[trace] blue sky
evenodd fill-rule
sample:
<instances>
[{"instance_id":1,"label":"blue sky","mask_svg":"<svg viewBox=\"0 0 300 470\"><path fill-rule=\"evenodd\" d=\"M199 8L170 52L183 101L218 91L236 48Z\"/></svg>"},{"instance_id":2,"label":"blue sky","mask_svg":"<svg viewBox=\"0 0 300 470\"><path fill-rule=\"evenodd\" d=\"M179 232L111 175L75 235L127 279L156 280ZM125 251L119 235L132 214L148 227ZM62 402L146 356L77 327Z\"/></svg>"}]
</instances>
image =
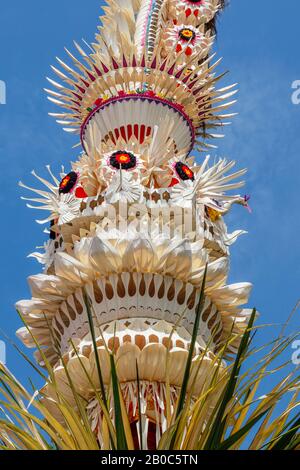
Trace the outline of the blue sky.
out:
<instances>
[{"instance_id":1,"label":"blue sky","mask_svg":"<svg viewBox=\"0 0 300 470\"><path fill-rule=\"evenodd\" d=\"M291 83L300 78L300 61L298 49L298 20L300 13L299 0L286 0L281 8L271 0L233 0L221 19L216 49L224 59L220 69L231 71L223 83L239 82L238 104L234 108L240 114L234 119L231 127L226 129L226 138L220 142L216 155L236 160L238 167L249 168L246 192L252 195L252 216L238 206L227 220L230 229L242 228L248 231L232 249L231 282L251 281L254 285L250 306L256 306L261 314L260 322L282 324L300 297L300 222L299 211L300 155L300 107L291 103ZM54 64L56 56L64 57L63 47L72 48L72 39L92 41L96 30L101 2L97 0L90 0L84 4L76 0L43 2L10 0L1 4L0 33L0 80L5 80L7 87L7 104L0 107L0 151L1 161L0 184L1 224L0 303L0 328L13 338L20 323L14 308L15 301L29 296L26 280L28 275L40 272L40 268L34 260L25 258L44 240L41 227L33 222L39 214L29 210L20 199L21 191L17 185L19 179L31 183L30 171L34 168L42 174L48 162L56 170L77 156L72 148L73 140L46 114L55 108L47 101L42 89L47 86L45 78L50 72L50 64ZM7 352L7 365L23 378L30 372L10 346ZM267 329L263 334L265 339L275 336L276 330ZM291 329L299 330L299 312L295 317Z\"/></svg>"}]
</instances>

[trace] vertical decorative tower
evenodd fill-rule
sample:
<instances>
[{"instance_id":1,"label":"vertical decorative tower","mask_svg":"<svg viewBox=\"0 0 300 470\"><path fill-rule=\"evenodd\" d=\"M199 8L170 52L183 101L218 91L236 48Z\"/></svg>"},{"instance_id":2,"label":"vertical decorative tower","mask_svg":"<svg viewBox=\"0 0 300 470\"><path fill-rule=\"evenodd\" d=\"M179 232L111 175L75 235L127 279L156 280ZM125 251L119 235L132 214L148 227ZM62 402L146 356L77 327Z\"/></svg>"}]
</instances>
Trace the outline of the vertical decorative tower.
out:
<instances>
[{"instance_id":1,"label":"vertical decorative tower","mask_svg":"<svg viewBox=\"0 0 300 470\"><path fill-rule=\"evenodd\" d=\"M209 381L217 365L216 356L226 346L226 357L230 359L236 352L241 334L248 324L249 312L241 306L247 302L251 286L247 283L227 285L230 246L243 231L228 233L223 217L236 203L247 207L247 199L231 192L244 184L238 180L246 171L230 172L235 163L201 156L196 161L189 155L193 149L203 153L214 147L213 140L231 115L225 112L235 91L233 85L219 90L216 85L220 78L215 72L218 63L209 56L214 39L215 19L222 6L222 0L108 0L94 44L82 47L75 43L78 58L67 50L70 65L58 59L59 68L51 67L60 80L48 79L54 90L47 90L50 100L64 110L53 115L66 131L79 135L81 152L77 161L57 178L48 166L50 182L32 172L45 188L36 189L20 184L37 194L27 206L48 211L49 215L41 223L50 224L50 236L43 253L32 253L44 266L43 273L29 277L32 298L16 304L30 328L21 328L17 333L27 347L35 347L31 334L38 340L48 361L53 365L57 382L67 401L77 407L66 377L65 365L86 404L93 429L101 441L101 425L102 413L82 366L89 372L97 389L99 384L85 298L89 298L96 332L97 350L105 387L110 394L109 352L114 350L120 384L132 429L141 416L144 447L156 447L149 437L154 434L157 442L166 428L166 376L171 386L170 406L174 407L182 382L201 288L206 265L205 303L201 316L190 384L194 398L209 388ZM48 385L43 391L46 402L53 413L59 417L52 400L54 391ZM138 404L136 363L139 371L141 408ZM43 366L42 355L37 350L35 358Z\"/></svg>"}]
</instances>

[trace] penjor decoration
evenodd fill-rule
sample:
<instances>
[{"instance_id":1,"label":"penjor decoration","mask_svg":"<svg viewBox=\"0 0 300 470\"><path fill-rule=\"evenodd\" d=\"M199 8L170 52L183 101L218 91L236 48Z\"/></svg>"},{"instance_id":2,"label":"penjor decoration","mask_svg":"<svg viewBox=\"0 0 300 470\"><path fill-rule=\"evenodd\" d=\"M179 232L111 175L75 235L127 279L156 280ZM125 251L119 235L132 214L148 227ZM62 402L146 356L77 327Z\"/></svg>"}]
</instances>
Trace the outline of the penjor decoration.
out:
<instances>
[{"instance_id":1,"label":"penjor decoration","mask_svg":"<svg viewBox=\"0 0 300 470\"><path fill-rule=\"evenodd\" d=\"M218 89L217 65L210 53L214 38L216 16L222 7L222 0L108 0L95 41L87 51L76 43L77 57L67 50L70 60L68 64L58 59L59 68L51 67L59 79L49 79L52 89L46 90L50 100L62 109L59 113L52 114L66 131L77 134L83 150L68 172L63 169L57 178L48 166L49 181L32 172L42 186L37 189L20 184L37 195L27 199L29 207L47 211L47 217L38 223L50 225L50 236L42 253L31 254L45 267L43 273L29 277L32 299L18 302L17 307L30 327L18 330L18 335L26 346L34 348L33 334L44 350L35 352L36 361L43 366L43 356L53 365L56 382L66 401L76 409L76 404L66 376L66 369L86 404L93 430L101 443L103 414L85 370L89 373L96 389L100 387L88 318L86 298L93 315L98 356L105 388L112 404L109 353L115 353L118 378L131 425L137 436L137 447L154 448L166 428L166 379L171 387L170 406L174 407L181 387L204 274L207 269L204 307L201 316L189 387L194 397L209 389L209 378L217 367L220 375L225 365L216 360L219 351L225 348L228 361L235 354L251 313L242 307L247 303L251 287L248 283L228 285L229 248L244 231L228 232L223 218L235 203L247 207L249 198L231 193L243 185L244 170L232 172L235 163L203 156L196 162L190 155L192 149L204 152L215 147L213 143L230 117L226 110L233 102L234 86ZM41 392L45 402L53 414L61 419L55 406L54 391L48 384ZM137 423L142 422L142 435Z\"/></svg>"}]
</instances>

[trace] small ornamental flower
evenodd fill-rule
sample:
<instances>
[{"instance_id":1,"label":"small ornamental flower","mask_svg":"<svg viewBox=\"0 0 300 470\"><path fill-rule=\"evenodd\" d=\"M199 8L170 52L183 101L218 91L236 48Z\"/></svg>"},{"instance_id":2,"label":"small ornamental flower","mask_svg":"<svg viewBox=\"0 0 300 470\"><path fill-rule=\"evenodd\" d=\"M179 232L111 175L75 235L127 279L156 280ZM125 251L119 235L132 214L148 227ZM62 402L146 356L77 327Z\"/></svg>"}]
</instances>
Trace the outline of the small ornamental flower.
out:
<instances>
[{"instance_id":1,"label":"small ornamental flower","mask_svg":"<svg viewBox=\"0 0 300 470\"><path fill-rule=\"evenodd\" d=\"M179 31L179 36L181 40L189 42L190 41L195 39L196 33L190 28L184 28Z\"/></svg>"},{"instance_id":2,"label":"small ornamental flower","mask_svg":"<svg viewBox=\"0 0 300 470\"><path fill-rule=\"evenodd\" d=\"M127 171L136 168L137 164L137 160L135 156L132 153L124 151L118 151L114 153L109 157L109 165L113 168L117 170L118 170L122 169Z\"/></svg>"},{"instance_id":3,"label":"small ornamental flower","mask_svg":"<svg viewBox=\"0 0 300 470\"><path fill-rule=\"evenodd\" d=\"M202 52L201 56L207 56L212 45L213 40L209 33L205 34L198 29L192 26L180 25L171 25L166 31L164 35L165 43L164 47L168 53L173 51L177 54L182 54L187 57Z\"/></svg>"},{"instance_id":4,"label":"small ornamental flower","mask_svg":"<svg viewBox=\"0 0 300 470\"><path fill-rule=\"evenodd\" d=\"M220 0L171 0L171 5L170 6L174 16L177 17L181 12L189 20L196 22L196 24L205 23L211 21L216 14L219 9L220 5Z\"/></svg>"},{"instance_id":5,"label":"small ornamental flower","mask_svg":"<svg viewBox=\"0 0 300 470\"><path fill-rule=\"evenodd\" d=\"M200 32L195 29L191 27L187 28L188 27L178 27L176 33L177 35L177 39L176 52L179 53L183 50L185 51L185 55L189 56L193 54L193 49L196 44L200 45L203 36Z\"/></svg>"},{"instance_id":6,"label":"small ornamental flower","mask_svg":"<svg viewBox=\"0 0 300 470\"><path fill-rule=\"evenodd\" d=\"M62 179L62 180L59 186L59 194L67 194L73 191L78 181L79 177L78 173L77 173L73 171L69 173Z\"/></svg>"},{"instance_id":7,"label":"small ornamental flower","mask_svg":"<svg viewBox=\"0 0 300 470\"><path fill-rule=\"evenodd\" d=\"M101 106L102 102L103 104L103 99L102 98L98 98L94 103L94 104L96 107Z\"/></svg>"},{"instance_id":8,"label":"small ornamental flower","mask_svg":"<svg viewBox=\"0 0 300 470\"><path fill-rule=\"evenodd\" d=\"M182 181L187 181L189 180L194 181L195 178L194 173L187 165L181 162L177 162L174 166L174 169L176 173Z\"/></svg>"}]
</instances>

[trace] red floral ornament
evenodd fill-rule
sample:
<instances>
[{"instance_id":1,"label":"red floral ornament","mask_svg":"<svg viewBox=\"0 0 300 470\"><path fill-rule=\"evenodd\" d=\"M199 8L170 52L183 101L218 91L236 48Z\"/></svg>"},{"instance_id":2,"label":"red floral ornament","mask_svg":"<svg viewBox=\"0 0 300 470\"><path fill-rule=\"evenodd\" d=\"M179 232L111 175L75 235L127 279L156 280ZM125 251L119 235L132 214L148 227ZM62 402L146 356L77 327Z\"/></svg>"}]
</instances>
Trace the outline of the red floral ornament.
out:
<instances>
[{"instance_id":1,"label":"red floral ornament","mask_svg":"<svg viewBox=\"0 0 300 470\"><path fill-rule=\"evenodd\" d=\"M73 171L69 173L62 179L62 180L59 186L59 194L67 194L73 191L78 181L79 177L78 173Z\"/></svg>"},{"instance_id":2,"label":"red floral ornament","mask_svg":"<svg viewBox=\"0 0 300 470\"><path fill-rule=\"evenodd\" d=\"M135 156L132 153L124 151L117 151L112 154L109 159L109 163L111 167L118 170L122 169L123 170L127 170L127 171L135 168L137 164L137 160Z\"/></svg>"},{"instance_id":3,"label":"red floral ornament","mask_svg":"<svg viewBox=\"0 0 300 470\"><path fill-rule=\"evenodd\" d=\"M188 28L184 28L180 30L178 34L179 34L179 38L183 41L188 41L186 42L192 41L195 39L196 35L194 31L192 29Z\"/></svg>"},{"instance_id":4,"label":"red floral ornament","mask_svg":"<svg viewBox=\"0 0 300 470\"><path fill-rule=\"evenodd\" d=\"M185 163L181 162L177 162L174 166L174 169L177 174L182 181L187 181L189 180L194 181L195 178L194 173Z\"/></svg>"},{"instance_id":5,"label":"red floral ornament","mask_svg":"<svg viewBox=\"0 0 300 470\"><path fill-rule=\"evenodd\" d=\"M102 98L98 98L94 103L97 108L99 106L103 103L103 99Z\"/></svg>"}]
</instances>

